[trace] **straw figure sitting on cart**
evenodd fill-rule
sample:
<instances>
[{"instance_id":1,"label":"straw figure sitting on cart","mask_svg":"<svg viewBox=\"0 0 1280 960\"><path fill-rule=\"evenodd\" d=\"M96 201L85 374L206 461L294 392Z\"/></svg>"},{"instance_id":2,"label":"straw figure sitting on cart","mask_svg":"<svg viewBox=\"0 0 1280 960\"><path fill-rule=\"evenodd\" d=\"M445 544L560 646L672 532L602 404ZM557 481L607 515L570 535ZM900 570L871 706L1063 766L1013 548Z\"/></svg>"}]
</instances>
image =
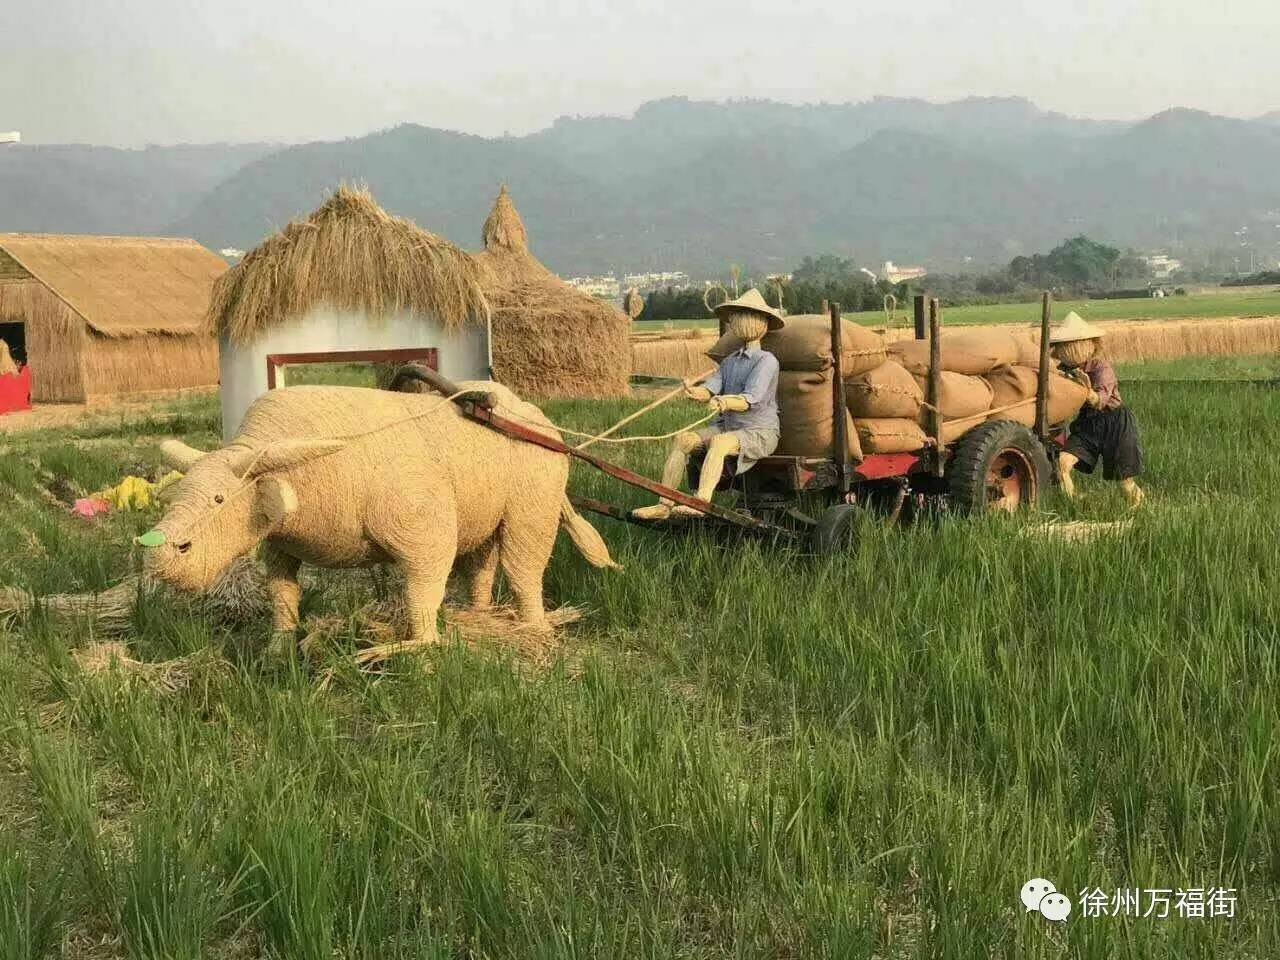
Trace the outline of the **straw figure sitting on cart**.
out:
<instances>
[{"instance_id":1,"label":"straw figure sitting on cart","mask_svg":"<svg viewBox=\"0 0 1280 960\"><path fill-rule=\"evenodd\" d=\"M1071 311L1050 337L1054 355L1066 375L1089 387L1087 401L1070 427L1066 448L1058 455L1062 490L1069 497L1076 495L1071 470L1077 468L1091 474L1098 461L1102 461L1104 479L1118 481L1131 506L1139 505L1145 495L1134 479L1142 472L1143 457L1137 424L1132 412L1122 403L1114 367L1100 356L1102 331Z\"/></svg>"},{"instance_id":2,"label":"straw figure sitting on cart","mask_svg":"<svg viewBox=\"0 0 1280 960\"><path fill-rule=\"evenodd\" d=\"M678 489L691 455L705 450L696 496L709 502L723 473L726 457L737 456L736 474L743 473L776 449L779 441L779 417L776 397L780 367L776 356L760 347L765 333L783 328L784 322L780 311L771 308L754 287L738 299L717 305L715 314L726 322L727 328L743 345L723 359L717 371L701 386L686 386L685 393L691 400L710 404L718 415L706 428L679 434L674 440L663 471L662 484ZM645 520L664 520L673 513L699 517L697 510L663 499L654 505L633 510L632 515Z\"/></svg>"}]
</instances>

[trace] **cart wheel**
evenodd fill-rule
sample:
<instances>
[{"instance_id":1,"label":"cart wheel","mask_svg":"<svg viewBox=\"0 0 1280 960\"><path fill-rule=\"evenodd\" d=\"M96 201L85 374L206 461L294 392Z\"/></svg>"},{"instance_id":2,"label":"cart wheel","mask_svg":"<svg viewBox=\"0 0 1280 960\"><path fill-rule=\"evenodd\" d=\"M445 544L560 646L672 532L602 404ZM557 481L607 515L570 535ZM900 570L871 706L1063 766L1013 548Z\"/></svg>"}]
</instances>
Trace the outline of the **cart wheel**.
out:
<instances>
[{"instance_id":1,"label":"cart wheel","mask_svg":"<svg viewBox=\"0 0 1280 960\"><path fill-rule=\"evenodd\" d=\"M819 556L830 556L848 551L854 544L854 514L860 509L854 505L841 503L828 508L822 513L809 533L809 542L812 554Z\"/></svg>"},{"instance_id":2,"label":"cart wheel","mask_svg":"<svg viewBox=\"0 0 1280 960\"><path fill-rule=\"evenodd\" d=\"M1012 512L1024 506L1034 505L1041 491L1049 482L1051 468L1042 445L1028 427L1011 420L996 420L983 423L966 433L958 442L946 472L951 504L959 513L972 514L999 511Z\"/></svg>"}]
</instances>

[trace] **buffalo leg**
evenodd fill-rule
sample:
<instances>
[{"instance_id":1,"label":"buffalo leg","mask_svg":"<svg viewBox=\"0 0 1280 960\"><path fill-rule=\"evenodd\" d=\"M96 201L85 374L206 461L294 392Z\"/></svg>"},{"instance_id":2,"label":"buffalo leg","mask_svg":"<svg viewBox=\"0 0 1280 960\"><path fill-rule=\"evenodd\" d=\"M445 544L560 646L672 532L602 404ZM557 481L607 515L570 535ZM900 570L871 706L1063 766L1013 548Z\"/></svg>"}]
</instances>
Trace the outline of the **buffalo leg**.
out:
<instances>
[{"instance_id":1,"label":"buffalo leg","mask_svg":"<svg viewBox=\"0 0 1280 960\"><path fill-rule=\"evenodd\" d=\"M542 592L544 572L552 552L559 524L558 509L550 509L538 498L523 503L504 519L500 532L500 558L502 567L516 600L521 621L536 625L546 623Z\"/></svg>"},{"instance_id":2,"label":"buffalo leg","mask_svg":"<svg viewBox=\"0 0 1280 960\"><path fill-rule=\"evenodd\" d=\"M268 545L263 548L262 555L266 572L268 592L271 600L273 634L267 652L272 655L292 655L294 642L294 633L299 623L299 602L301 593L298 575L301 564L299 560Z\"/></svg>"},{"instance_id":3,"label":"buffalo leg","mask_svg":"<svg viewBox=\"0 0 1280 960\"><path fill-rule=\"evenodd\" d=\"M499 561L499 541L495 535L462 559L462 569L469 579L469 598L471 606L478 610L487 609L492 606L494 585Z\"/></svg>"},{"instance_id":4,"label":"buffalo leg","mask_svg":"<svg viewBox=\"0 0 1280 960\"><path fill-rule=\"evenodd\" d=\"M434 529L422 531L420 536L411 538L403 547L396 558L406 577L406 611L411 642L434 642L438 639L437 616L446 591L447 581L456 558L457 540L456 525L447 518L440 518Z\"/></svg>"}]
</instances>

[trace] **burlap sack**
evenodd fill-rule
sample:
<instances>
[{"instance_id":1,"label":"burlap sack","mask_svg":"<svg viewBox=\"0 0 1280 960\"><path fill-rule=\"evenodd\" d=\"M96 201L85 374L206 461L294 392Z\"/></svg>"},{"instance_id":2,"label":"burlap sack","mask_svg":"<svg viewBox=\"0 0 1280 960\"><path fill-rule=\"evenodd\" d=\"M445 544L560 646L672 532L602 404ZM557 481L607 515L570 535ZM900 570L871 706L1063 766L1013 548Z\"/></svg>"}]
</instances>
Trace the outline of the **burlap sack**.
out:
<instances>
[{"instance_id":1,"label":"burlap sack","mask_svg":"<svg viewBox=\"0 0 1280 960\"><path fill-rule=\"evenodd\" d=\"M998 411L991 414L989 419L1003 419L1012 420L1033 427L1035 420L1035 399L1037 387L1037 370L1026 366L1013 365L994 369L984 378L992 390L992 409ZM1031 401L1009 410L998 409L1025 400Z\"/></svg>"},{"instance_id":2,"label":"burlap sack","mask_svg":"<svg viewBox=\"0 0 1280 960\"><path fill-rule=\"evenodd\" d=\"M797 315L786 317L784 329L769 333L763 338L762 347L777 356L782 371L823 371L833 366L829 318L819 315ZM872 331L846 320L842 320L842 370L846 378L866 372L884 361L887 352L883 339ZM741 341L727 332L706 351L706 355L718 363L741 346Z\"/></svg>"},{"instance_id":3,"label":"burlap sack","mask_svg":"<svg viewBox=\"0 0 1280 960\"><path fill-rule=\"evenodd\" d=\"M938 407L945 419L969 417L989 410L992 405L992 389L983 378L946 371L940 374ZM915 378L922 393L927 395L927 375ZM919 416L922 423L928 409L922 407Z\"/></svg>"},{"instance_id":4,"label":"burlap sack","mask_svg":"<svg viewBox=\"0 0 1280 960\"><path fill-rule=\"evenodd\" d=\"M846 402L853 416L863 418L900 418L917 419L923 397L921 388L915 379L901 364L891 360L887 360L872 370L846 381Z\"/></svg>"},{"instance_id":5,"label":"burlap sack","mask_svg":"<svg viewBox=\"0 0 1280 960\"><path fill-rule=\"evenodd\" d=\"M902 418L856 418L854 421L860 446L864 454L879 454L913 452L923 449L926 439L925 431L913 420Z\"/></svg>"},{"instance_id":6,"label":"burlap sack","mask_svg":"<svg viewBox=\"0 0 1280 960\"><path fill-rule=\"evenodd\" d=\"M1018 346L1013 334L1001 331L978 330L944 333L941 340L942 370L972 376L980 376L997 367L1017 362ZM916 376L928 375L930 350L929 340L911 340L895 341L889 348L890 355Z\"/></svg>"},{"instance_id":7,"label":"burlap sack","mask_svg":"<svg viewBox=\"0 0 1280 960\"><path fill-rule=\"evenodd\" d=\"M1090 389L1069 378L1055 372L1050 375L1048 385L1048 413L1047 420L1050 425L1060 425L1073 419L1084 404Z\"/></svg>"},{"instance_id":8,"label":"burlap sack","mask_svg":"<svg viewBox=\"0 0 1280 960\"><path fill-rule=\"evenodd\" d=\"M1040 364L1040 349L1038 343L1028 333L1017 333L1015 337L1017 348L1017 354L1016 365L1027 367L1038 371Z\"/></svg>"},{"instance_id":9,"label":"burlap sack","mask_svg":"<svg viewBox=\"0 0 1280 960\"><path fill-rule=\"evenodd\" d=\"M779 376L778 395L780 426L780 441L775 453L780 456L831 457L833 449L834 427L833 375L829 372L782 371ZM845 410L849 455L854 461L862 460L862 456L851 416Z\"/></svg>"}]
</instances>

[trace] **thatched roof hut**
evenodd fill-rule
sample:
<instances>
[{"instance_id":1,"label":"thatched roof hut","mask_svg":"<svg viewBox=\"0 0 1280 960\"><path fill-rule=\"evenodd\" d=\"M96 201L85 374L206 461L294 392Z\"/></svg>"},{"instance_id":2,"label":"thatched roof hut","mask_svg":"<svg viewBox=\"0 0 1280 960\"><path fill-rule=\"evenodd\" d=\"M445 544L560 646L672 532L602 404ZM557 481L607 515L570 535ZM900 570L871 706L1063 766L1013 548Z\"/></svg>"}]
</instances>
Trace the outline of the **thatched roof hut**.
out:
<instances>
[{"instance_id":1,"label":"thatched roof hut","mask_svg":"<svg viewBox=\"0 0 1280 960\"><path fill-rule=\"evenodd\" d=\"M381 209L367 190L342 186L311 215L294 221L251 251L217 283L208 313L213 331L236 344L250 344L273 326L291 322L320 307L363 313L378 321L401 310L439 319L448 329L486 321L486 308L481 287L481 271L471 256L447 241Z\"/></svg>"},{"instance_id":2,"label":"thatched roof hut","mask_svg":"<svg viewBox=\"0 0 1280 960\"><path fill-rule=\"evenodd\" d=\"M202 325L214 280L227 269L224 261L192 240L155 238L64 235L0 234L0 334L18 360L31 367L33 399L37 401L79 402L100 397L215 385L217 380L217 346Z\"/></svg>"},{"instance_id":3,"label":"thatched roof hut","mask_svg":"<svg viewBox=\"0 0 1280 960\"><path fill-rule=\"evenodd\" d=\"M483 286L492 314L493 364L494 378L525 394L552 396L603 397L627 394L630 372L629 319L615 307L575 289L551 273L529 252L525 228L504 184L483 227L484 251L475 257L484 266Z\"/></svg>"},{"instance_id":4,"label":"thatched roof hut","mask_svg":"<svg viewBox=\"0 0 1280 960\"><path fill-rule=\"evenodd\" d=\"M630 368L628 322L621 312L575 290L555 277L528 252L525 230L504 187L484 228L485 251L472 254L379 207L367 190L343 186L310 216L292 223L251 252L217 284L208 316L212 329L232 348L245 348L319 310L348 312L368 319L368 338L377 340L386 324L407 318L418 325L418 340L433 346L436 338L476 327L489 330L493 378L528 396L608 396L626 393ZM224 360L224 392L228 381Z\"/></svg>"}]
</instances>

